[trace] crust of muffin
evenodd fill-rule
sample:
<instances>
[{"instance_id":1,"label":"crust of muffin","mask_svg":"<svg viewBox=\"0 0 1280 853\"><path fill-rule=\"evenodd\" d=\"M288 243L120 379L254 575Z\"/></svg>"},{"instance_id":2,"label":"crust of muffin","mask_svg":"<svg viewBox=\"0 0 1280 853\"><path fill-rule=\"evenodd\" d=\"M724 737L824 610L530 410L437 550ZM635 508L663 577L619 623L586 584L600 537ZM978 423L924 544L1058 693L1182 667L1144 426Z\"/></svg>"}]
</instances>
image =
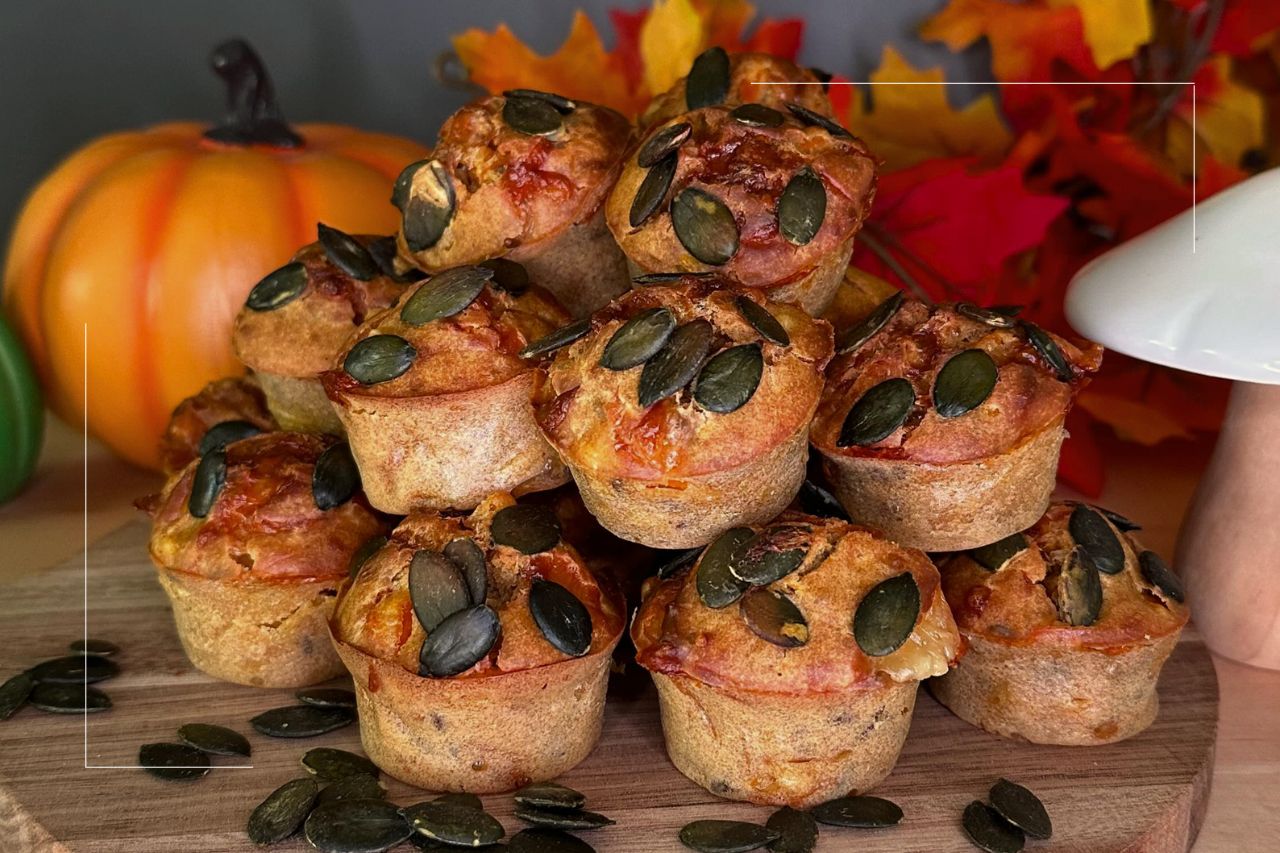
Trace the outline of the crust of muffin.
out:
<instances>
[{"instance_id":1,"label":"crust of muffin","mask_svg":"<svg viewBox=\"0 0 1280 853\"><path fill-rule=\"evenodd\" d=\"M334 637L333 643L354 680L363 750L380 769L399 780L428 790L497 793L558 777L588 757L601 733L610 659L621 633L607 647L583 657L525 670L470 678L436 679L418 677L397 664L376 658Z\"/></svg>"},{"instance_id":2,"label":"crust of muffin","mask_svg":"<svg viewBox=\"0 0 1280 853\"><path fill-rule=\"evenodd\" d=\"M898 683L888 679L875 688L823 694L769 694L713 687L683 674L670 675L654 672L668 756L683 774L717 796L767 805L786 805L802 810L834 798L871 789L891 773L909 730L918 682Z\"/></svg>"},{"instance_id":3,"label":"crust of muffin","mask_svg":"<svg viewBox=\"0 0 1280 853\"><path fill-rule=\"evenodd\" d=\"M823 470L836 496L855 521L878 528L898 543L926 551L957 551L983 546L1033 525L1047 509L1055 482L1058 456L1065 432L1061 418L1003 454L970 462L941 465L912 461L823 453Z\"/></svg>"},{"instance_id":4,"label":"crust of muffin","mask_svg":"<svg viewBox=\"0 0 1280 853\"><path fill-rule=\"evenodd\" d=\"M157 577L169 598L180 641L191 663L206 674L222 680L255 687L301 687L321 682L341 674L344 668L328 639L327 621L333 609L339 577L281 581L238 580L231 582L207 578L162 566Z\"/></svg>"},{"instance_id":5,"label":"crust of muffin","mask_svg":"<svg viewBox=\"0 0 1280 853\"><path fill-rule=\"evenodd\" d=\"M228 420L243 420L252 423L263 431L270 431L278 428L268 408L264 393L254 376L248 375L213 380L196 393L184 399L174 410L159 443L164 473L169 476L179 471L199 456L198 450L201 440L212 426Z\"/></svg>"},{"instance_id":6,"label":"crust of muffin","mask_svg":"<svg viewBox=\"0 0 1280 853\"><path fill-rule=\"evenodd\" d=\"M631 287L625 258L605 223L603 203L595 214L581 222L569 224L552 238L511 252L508 257L523 264L533 279L552 293L563 306L576 318L584 317L603 307Z\"/></svg>"},{"instance_id":7,"label":"crust of muffin","mask_svg":"<svg viewBox=\"0 0 1280 853\"><path fill-rule=\"evenodd\" d=\"M302 378L259 371L255 375L265 395L268 408L282 430L340 435L344 433L343 425L333 409L318 377Z\"/></svg>"},{"instance_id":8,"label":"crust of muffin","mask_svg":"<svg viewBox=\"0 0 1280 853\"><path fill-rule=\"evenodd\" d=\"M1178 642L1180 631L1123 649L1099 650L1037 644L1013 645L962 632L970 647L961 664L943 676L927 682L934 696L960 718L995 734L1042 744L1085 746L1113 743L1140 733L1154 721L1160 705L1156 688L1160 670Z\"/></svg>"}]
</instances>

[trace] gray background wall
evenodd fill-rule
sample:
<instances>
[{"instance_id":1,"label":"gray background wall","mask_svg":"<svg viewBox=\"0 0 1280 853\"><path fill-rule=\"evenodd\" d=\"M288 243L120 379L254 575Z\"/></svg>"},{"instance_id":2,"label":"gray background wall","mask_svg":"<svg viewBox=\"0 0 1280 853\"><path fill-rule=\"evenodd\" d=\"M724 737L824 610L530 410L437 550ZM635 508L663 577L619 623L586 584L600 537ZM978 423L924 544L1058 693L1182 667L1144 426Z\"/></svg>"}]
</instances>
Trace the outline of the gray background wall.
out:
<instances>
[{"instance_id":1,"label":"gray background wall","mask_svg":"<svg viewBox=\"0 0 1280 853\"><path fill-rule=\"evenodd\" d=\"M463 94L440 86L432 76L432 61L449 46L449 36L472 26L490 29L504 20L526 41L544 53L556 48L567 32L574 8L587 10L608 43L613 39L606 9L643 7L645 0L240 0L3 0L0 16L0 111L5 166L0 171L0 233L7 234L26 191L66 154L98 134L176 119L214 120L224 108L221 84L206 68L207 53L218 40L234 34L250 39L267 62L287 117L292 121L334 121L431 141L440 122L466 99ZM759 16L803 15L808 22L801 61L862 80L877 64L883 43L894 42L915 65L944 65L950 79L979 79L988 59L980 47L957 56L936 44L922 44L913 35L918 23L943 4L941 0L808 0L804 3L756 0Z\"/></svg>"}]
</instances>

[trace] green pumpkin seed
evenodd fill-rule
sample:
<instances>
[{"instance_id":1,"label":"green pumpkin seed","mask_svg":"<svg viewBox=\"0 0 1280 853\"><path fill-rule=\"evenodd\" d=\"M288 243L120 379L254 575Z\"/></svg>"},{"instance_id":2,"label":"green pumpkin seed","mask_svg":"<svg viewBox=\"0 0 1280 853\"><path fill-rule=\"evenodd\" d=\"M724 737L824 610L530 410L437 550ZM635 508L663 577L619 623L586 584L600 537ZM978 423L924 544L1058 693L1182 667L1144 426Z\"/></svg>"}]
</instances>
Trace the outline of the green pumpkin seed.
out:
<instances>
[{"instance_id":1,"label":"green pumpkin seed","mask_svg":"<svg viewBox=\"0 0 1280 853\"><path fill-rule=\"evenodd\" d=\"M388 538L384 535L377 535L365 541L353 554L348 567L348 576L354 578L373 555L388 543Z\"/></svg>"},{"instance_id":2,"label":"green pumpkin seed","mask_svg":"<svg viewBox=\"0 0 1280 853\"><path fill-rule=\"evenodd\" d=\"M262 430L255 424L242 420L230 420L221 422L210 427L202 437L197 449L198 455L202 457L213 450L223 450L229 444L261 434Z\"/></svg>"},{"instance_id":3,"label":"green pumpkin seed","mask_svg":"<svg viewBox=\"0 0 1280 853\"><path fill-rule=\"evenodd\" d=\"M355 775L369 775L376 778L379 774L377 766L367 757L344 750L326 747L312 748L301 757L301 764L307 771L322 781L333 781Z\"/></svg>"},{"instance_id":4,"label":"green pumpkin seed","mask_svg":"<svg viewBox=\"0 0 1280 853\"><path fill-rule=\"evenodd\" d=\"M19 709L25 705L36 684L35 680L27 673L20 673L6 680L0 687L0 721L6 720L13 716Z\"/></svg>"},{"instance_id":5,"label":"green pumpkin seed","mask_svg":"<svg viewBox=\"0 0 1280 853\"><path fill-rule=\"evenodd\" d=\"M594 848L586 842L561 830L539 827L532 827L520 831L513 836L508 846L509 853L594 853Z\"/></svg>"},{"instance_id":6,"label":"green pumpkin seed","mask_svg":"<svg viewBox=\"0 0 1280 853\"><path fill-rule=\"evenodd\" d=\"M834 495L824 487L810 479L806 478L802 483L797 498L803 511L811 515L841 519L846 521L850 520L847 512Z\"/></svg>"},{"instance_id":7,"label":"green pumpkin seed","mask_svg":"<svg viewBox=\"0 0 1280 853\"><path fill-rule=\"evenodd\" d=\"M448 543L443 550L443 555L455 564L465 582L471 604L484 604L487 594L487 565L484 551L470 538L459 538Z\"/></svg>"},{"instance_id":8,"label":"green pumpkin seed","mask_svg":"<svg viewBox=\"0 0 1280 853\"><path fill-rule=\"evenodd\" d=\"M785 595L780 592L758 587L745 594L740 601L740 613L745 623L755 635L772 644L784 648L794 648L805 645L809 639L809 627L800 609Z\"/></svg>"},{"instance_id":9,"label":"green pumpkin seed","mask_svg":"<svg viewBox=\"0 0 1280 853\"><path fill-rule=\"evenodd\" d=\"M403 213L410 198L413 179L419 170L430 165L434 161L420 160L405 166L398 175L393 185L393 190L390 200L391 204Z\"/></svg>"},{"instance_id":10,"label":"green pumpkin seed","mask_svg":"<svg viewBox=\"0 0 1280 853\"><path fill-rule=\"evenodd\" d=\"M855 640L865 654L876 657L887 655L898 649L910 637L920 613L921 601L918 586L911 572L904 572L877 584L860 601L854 616L853 625Z\"/></svg>"},{"instance_id":11,"label":"green pumpkin seed","mask_svg":"<svg viewBox=\"0 0 1280 853\"><path fill-rule=\"evenodd\" d=\"M729 563L729 570L733 576L744 583L763 586L779 580L799 568L807 554L812 537L810 528L804 525L780 524L768 528L756 534L735 551Z\"/></svg>"},{"instance_id":12,"label":"green pumpkin seed","mask_svg":"<svg viewBox=\"0 0 1280 853\"><path fill-rule=\"evenodd\" d=\"M414 267L407 267L402 271L397 267L398 251L397 239L393 236L385 236L372 241L367 247L381 274L398 283L406 284L416 282L426 277L426 273Z\"/></svg>"},{"instance_id":13,"label":"green pumpkin seed","mask_svg":"<svg viewBox=\"0 0 1280 853\"><path fill-rule=\"evenodd\" d=\"M387 793L381 782L374 776L367 774L357 774L338 779L326 785L317 799L317 805L343 800L360 799L385 799Z\"/></svg>"},{"instance_id":14,"label":"green pumpkin seed","mask_svg":"<svg viewBox=\"0 0 1280 853\"><path fill-rule=\"evenodd\" d=\"M457 315L471 305L483 290L486 283L493 278L494 273L492 269L479 266L461 266L442 271L420 286L406 301L400 311L400 319L411 326L422 326L428 323Z\"/></svg>"},{"instance_id":15,"label":"green pumpkin seed","mask_svg":"<svg viewBox=\"0 0 1280 853\"><path fill-rule=\"evenodd\" d=\"M341 799L318 805L305 821L304 830L306 841L323 853L381 853L407 840L413 831L395 805L382 799Z\"/></svg>"},{"instance_id":16,"label":"green pumpkin seed","mask_svg":"<svg viewBox=\"0 0 1280 853\"><path fill-rule=\"evenodd\" d=\"M1025 306L1013 304L1003 304L991 306L986 310L1011 318L1017 317L1023 310Z\"/></svg>"},{"instance_id":17,"label":"green pumpkin seed","mask_svg":"<svg viewBox=\"0 0 1280 853\"><path fill-rule=\"evenodd\" d=\"M686 79L686 104L689 111L722 103L728 94L730 83L730 64L728 54L722 47L714 46L704 51L695 58Z\"/></svg>"},{"instance_id":18,"label":"green pumpkin seed","mask_svg":"<svg viewBox=\"0 0 1280 853\"><path fill-rule=\"evenodd\" d=\"M645 363L638 384L638 400L640 405L646 408L676 393L687 385L699 372L708 354L713 334L713 328L707 320L699 318L676 328L660 351Z\"/></svg>"},{"instance_id":19,"label":"green pumpkin seed","mask_svg":"<svg viewBox=\"0 0 1280 853\"><path fill-rule=\"evenodd\" d=\"M1029 789L1001 777L991 789L989 797L991 808L1006 821L1020 829L1028 836L1039 839L1049 839L1052 835L1052 822L1041 800Z\"/></svg>"},{"instance_id":20,"label":"green pumpkin seed","mask_svg":"<svg viewBox=\"0 0 1280 853\"><path fill-rule=\"evenodd\" d=\"M206 753L189 745L178 743L149 743L140 747L138 762L148 773L159 778L169 780L183 780L199 778L207 774L210 768L210 759Z\"/></svg>"},{"instance_id":21,"label":"green pumpkin seed","mask_svg":"<svg viewBox=\"0 0 1280 853\"><path fill-rule=\"evenodd\" d=\"M658 130L642 145L637 154L637 165L643 168L650 168L668 156L674 153L691 135L692 127L688 122L679 122Z\"/></svg>"},{"instance_id":22,"label":"green pumpkin seed","mask_svg":"<svg viewBox=\"0 0 1280 853\"><path fill-rule=\"evenodd\" d=\"M519 819L537 826L566 830L590 830L616 824L614 820L595 812L583 810L572 810L568 811L517 803L513 813Z\"/></svg>"},{"instance_id":23,"label":"green pumpkin seed","mask_svg":"<svg viewBox=\"0 0 1280 853\"><path fill-rule=\"evenodd\" d=\"M599 362L600 366L613 371L627 370L647 362L666 344L676 326L676 319L669 309L662 307L647 309L628 320L616 330L604 347Z\"/></svg>"},{"instance_id":24,"label":"green pumpkin seed","mask_svg":"<svg viewBox=\"0 0 1280 853\"><path fill-rule=\"evenodd\" d=\"M566 114L573 112L577 106L575 102L561 95L540 90L521 88L503 91L503 96L507 98L520 98L540 100L550 104L561 113Z\"/></svg>"},{"instance_id":25,"label":"green pumpkin seed","mask_svg":"<svg viewBox=\"0 0 1280 853\"><path fill-rule=\"evenodd\" d=\"M450 616L471 606L470 593L466 582L456 564L441 553L429 550L418 550L413 556L409 567L408 586L411 602L416 616L423 629L429 634Z\"/></svg>"},{"instance_id":26,"label":"green pumpkin seed","mask_svg":"<svg viewBox=\"0 0 1280 853\"><path fill-rule=\"evenodd\" d=\"M226 727L216 725L199 723L184 724L178 731L178 737L185 744L210 754L248 757L251 753L250 743L242 734Z\"/></svg>"},{"instance_id":27,"label":"green pumpkin seed","mask_svg":"<svg viewBox=\"0 0 1280 853\"><path fill-rule=\"evenodd\" d=\"M430 248L437 243L450 223L456 206L456 196L451 176L443 164L433 160L423 166L430 170L430 180L421 183L424 190L417 193L410 191L402 211L402 231L406 244L411 252L419 252Z\"/></svg>"},{"instance_id":28,"label":"green pumpkin seed","mask_svg":"<svg viewBox=\"0 0 1280 853\"><path fill-rule=\"evenodd\" d=\"M498 842L506 834L501 824L494 818L482 810L449 803L427 802L408 807L402 810L405 817L416 832L429 838L449 845L463 847L480 847Z\"/></svg>"},{"instance_id":29,"label":"green pumpkin seed","mask_svg":"<svg viewBox=\"0 0 1280 853\"><path fill-rule=\"evenodd\" d=\"M120 647L112 642L94 638L86 639L78 639L71 642L68 647L70 651L76 654L82 654L86 653L101 657L112 657L120 651Z\"/></svg>"},{"instance_id":30,"label":"green pumpkin seed","mask_svg":"<svg viewBox=\"0 0 1280 853\"><path fill-rule=\"evenodd\" d=\"M1028 545L1026 537L1021 533L1014 533L995 542L969 550L968 555L981 566L990 571L995 571L1001 568L1011 559L1027 549Z\"/></svg>"},{"instance_id":31,"label":"green pumpkin seed","mask_svg":"<svg viewBox=\"0 0 1280 853\"><path fill-rule=\"evenodd\" d=\"M825 217L827 202L827 194L821 178L810 168L806 166L793 176L779 197L776 214L780 233L786 240L794 245L802 246L811 242L820 229Z\"/></svg>"},{"instance_id":32,"label":"green pumpkin seed","mask_svg":"<svg viewBox=\"0 0 1280 853\"><path fill-rule=\"evenodd\" d=\"M427 637L423 644L419 658L419 675L437 678L450 677L469 670L489 654L500 633L500 622L496 613L486 605L478 605L455 613L443 621Z\"/></svg>"},{"instance_id":33,"label":"green pumpkin seed","mask_svg":"<svg viewBox=\"0 0 1280 853\"><path fill-rule=\"evenodd\" d=\"M776 127L781 126L785 119L783 114L771 108L759 103L745 103L734 108L729 115L733 120L745 125L755 127Z\"/></svg>"},{"instance_id":34,"label":"green pumpkin seed","mask_svg":"<svg viewBox=\"0 0 1280 853\"><path fill-rule=\"evenodd\" d=\"M818 837L818 824L812 816L805 812L784 806L772 814L766 822L766 828L778 833L779 837L768 844L768 850L772 853L813 853Z\"/></svg>"},{"instance_id":35,"label":"green pumpkin seed","mask_svg":"<svg viewBox=\"0 0 1280 853\"><path fill-rule=\"evenodd\" d=\"M1119 537L1100 513L1085 504L1078 504L1073 510L1069 519L1068 528L1074 542L1085 550L1098 571L1113 575L1123 571L1125 564L1125 552Z\"/></svg>"},{"instance_id":36,"label":"green pumpkin seed","mask_svg":"<svg viewBox=\"0 0 1280 853\"><path fill-rule=\"evenodd\" d=\"M561 539L561 525L553 510L546 506L530 504L515 504L498 511L493 517L490 528L490 534L495 544L510 547L526 555L542 553L555 547Z\"/></svg>"},{"instance_id":37,"label":"green pumpkin seed","mask_svg":"<svg viewBox=\"0 0 1280 853\"><path fill-rule=\"evenodd\" d=\"M747 542L753 539L756 534L750 528L738 527L725 531L707 547L697 568L696 586L701 601L709 608L716 609L726 607L739 599L750 585L735 577L730 568L735 553Z\"/></svg>"},{"instance_id":38,"label":"green pumpkin seed","mask_svg":"<svg viewBox=\"0 0 1280 853\"><path fill-rule=\"evenodd\" d=\"M887 438L905 423L915 404L915 390L908 380L900 377L886 380L866 391L851 408L846 417L836 443L840 447L873 445Z\"/></svg>"},{"instance_id":39,"label":"green pumpkin seed","mask_svg":"<svg viewBox=\"0 0 1280 853\"><path fill-rule=\"evenodd\" d=\"M967 836L976 847L989 853L1017 853L1025 847L1025 837L1022 831L1004 820L996 811L976 799L966 807L962 816L962 826Z\"/></svg>"},{"instance_id":40,"label":"green pumpkin seed","mask_svg":"<svg viewBox=\"0 0 1280 853\"><path fill-rule=\"evenodd\" d=\"M40 663L28 670L28 674L38 683L73 684L92 684L116 677L120 670L116 663L105 657L81 653L49 660Z\"/></svg>"},{"instance_id":41,"label":"green pumpkin seed","mask_svg":"<svg viewBox=\"0 0 1280 853\"><path fill-rule=\"evenodd\" d=\"M793 115L805 125L819 127L836 137L854 139L853 134L830 118L793 102L789 102L785 105Z\"/></svg>"},{"instance_id":42,"label":"green pumpkin seed","mask_svg":"<svg viewBox=\"0 0 1280 853\"><path fill-rule=\"evenodd\" d=\"M418 352L409 342L400 336L389 334L378 334L360 340L351 349L344 360L344 371L363 385L372 385L392 380L404 374L412 366Z\"/></svg>"},{"instance_id":43,"label":"green pumpkin seed","mask_svg":"<svg viewBox=\"0 0 1280 853\"><path fill-rule=\"evenodd\" d=\"M1074 370L1061 349L1053 338L1046 332L1039 327L1027 321L1021 321L1027 337L1034 348L1053 371L1060 381L1069 382L1075 378Z\"/></svg>"},{"instance_id":44,"label":"green pumpkin seed","mask_svg":"<svg viewBox=\"0 0 1280 853\"><path fill-rule=\"evenodd\" d=\"M1090 556L1081 546L1077 545L1068 554L1060 571L1049 578L1049 590L1061 620L1071 626L1088 626L1093 624L1099 616L1102 604L1103 594L1099 571Z\"/></svg>"},{"instance_id":45,"label":"green pumpkin seed","mask_svg":"<svg viewBox=\"0 0 1280 853\"><path fill-rule=\"evenodd\" d=\"M345 503L353 497L359 489L361 484L360 473L347 442L343 441L330 446L319 456L313 470L312 485L313 500L317 508L323 511L331 510Z\"/></svg>"},{"instance_id":46,"label":"green pumpkin seed","mask_svg":"<svg viewBox=\"0 0 1280 853\"><path fill-rule=\"evenodd\" d=\"M836 343L836 353L842 355L856 350L868 341L892 319L905 302L905 294L899 291L882 302L860 323L848 329L840 335Z\"/></svg>"},{"instance_id":47,"label":"green pumpkin seed","mask_svg":"<svg viewBox=\"0 0 1280 853\"><path fill-rule=\"evenodd\" d=\"M969 349L950 357L937 374L933 390L933 401L939 416L945 418L959 417L977 408L990 396L997 382L998 368L988 353L981 349Z\"/></svg>"},{"instance_id":48,"label":"green pumpkin seed","mask_svg":"<svg viewBox=\"0 0 1280 853\"><path fill-rule=\"evenodd\" d=\"M255 730L266 736L280 738L303 738L317 736L349 725L357 718L354 710L341 707L320 707L303 704L272 709L252 718L249 722Z\"/></svg>"},{"instance_id":49,"label":"green pumpkin seed","mask_svg":"<svg viewBox=\"0 0 1280 853\"><path fill-rule=\"evenodd\" d=\"M823 803L810 810L810 814L820 823L837 826L860 828L881 828L899 824L904 816L901 808L893 802L883 798L871 796L847 796Z\"/></svg>"},{"instance_id":50,"label":"green pumpkin seed","mask_svg":"<svg viewBox=\"0 0 1280 853\"><path fill-rule=\"evenodd\" d=\"M759 303L743 295L738 295L735 299L735 306L744 319L760 334L768 341L779 346L789 346L790 338L786 330L771 312Z\"/></svg>"},{"instance_id":51,"label":"green pumpkin seed","mask_svg":"<svg viewBox=\"0 0 1280 853\"><path fill-rule=\"evenodd\" d=\"M968 302L961 302L956 304L955 309L957 313L968 318L985 324L994 328L1013 328L1016 324L1012 317L994 310L983 308Z\"/></svg>"},{"instance_id":52,"label":"green pumpkin seed","mask_svg":"<svg viewBox=\"0 0 1280 853\"><path fill-rule=\"evenodd\" d=\"M671 209L671 220L676 236L687 251L697 260L708 265L717 266L727 263L736 253L739 247L739 227L731 211L718 197L704 190L687 186L673 198Z\"/></svg>"},{"instance_id":53,"label":"green pumpkin seed","mask_svg":"<svg viewBox=\"0 0 1280 853\"><path fill-rule=\"evenodd\" d=\"M87 687L82 684L37 683L27 699L32 706L47 712L72 714L93 713L108 710L113 706L107 694L93 687Z\"/></svg>"},{"instance_id":54,"label":"green pumpkin seed","mask_svg":"<svg viewBox=\"0 0 1280 853\"><path fill-rule=\"evenodd\" d=\"M249 293L245 303L248 309L258 312L273 311L298 298L306 290L308 278L305 266L299 262L291 262L269 273L254 286Z\"/></svg>"},{"instance_id":55,"label":"green pumpkin seed","mask_svg":"<svg viewBox=\"0 0 1280 853\"><path fill-rule=\"evenodd\" d=\"M690 272L661 272L647 273L631 277L632 283L639 285L652 285L679 282L684 279L706 279L715 275L710 271L692 271Z\"/></svg>"},{"instance_id":56,"label":"green pumpkin seed","mask_svg":"<svg viewBox=\"0 0 1280 853\"><path fill-rule=\"evenodd\" d=\"M579 810L585 805L586 796L577 790L552 782L540 782L528 785L516 791L513 796L516 803L543 808L566 810Z\"/></svg>"},{"instance_id":57,"label":"green pumpkin seed","mask_svg":"<svg viewBox=\"0 0 1280 853\"><path fill-rule=\"evenodd\" d=\"M763 847L779 838L780 832L758 824L727 820L697 820L685 825L679 832L679 839L683 845L700 853L743 853Z\"/></svg>"},{"instance_id":58,"label":"green pumpkin seed","mask_svg":"<svg viewBox=\"0 0 1280 853\"><path fill-rule=\"evenodd\" d=\"M750 401L759 385L763 369L763 357L759 343L750 343L736 346L726 349L709 359L703 367L693 385L693 398L703 409L721 414L734 412Z\"/></svg>"},{"instance_id":59,"label":"green pumpkin seed","mask_svg":"<svg viewBox=\"0 0 1280 853\"><path fill-rule=\"evenodd\" d=\"M526 292L531 284L527 269L521 264L506 258L499 257L480 262L477 266L488 270L492 273L491 282L494 286L506 292L517 296Z\"/></svg>"},{"instance_id":60,"label":"green pumpkin seed","mask_svg":"<svg viewBox=\"0 0 1280 853\"><path fill-rule=\"evenodd\" d=\"M438 804L442 804L472 808L483 811L483 803L480 797L476 794L464 792L449 792L433 798L432 802Z\"/></svg>"},{"instance_id":61,"label":"green pumpkin seed","mask_svg":"<svg viewBox=\"0 0 1280 853\"><path fill-rule=\"evenodd\" d=\"M1169 567L1159 555L1152 551L1148 550L1139 554L1139 568L1144 579L1150 584L1158 589L1162 595L1179 603L1185 603L1185 591L1182 581Z\"/></svg>"},{"instance_id":62,"label":"green pumpkin seed","mask_svg":"<svg viewBox=\"0 0 1280 853\"><path fill-rule=\"evenodd\" d=\"M668 552L671 556L660 562L654 574L660 579L667 579L675 576L694 563L701 552L700 547Z\"/></svg>"},{"instance_id":63,"label":"green pumpkin seed","mask_svg":"<svg viewBox=\"0 0 1280 853\"><path fill-rule=\"evenodd\" d=\"M295 698L304 704L316 707L328 708L332 707L354 709L356 708L356 695L350 690L339 688L309 688L295 692Z\"/></svg>"},{"instance_id":64,"label":"green pumpkin seed","mask_svg":"<svg viewBox=\"0 0 1280 853\"><path fill-rule=\"evenodd\" d=\"M348 275L358 280L369 281L381 273L377 262L365 246L349 234L319 222L318 227L318 238L328 260Z\"/></svg>"},{"instance_id":65,"label":"green pumpkin seed","mask_svg":"<svg viewBox=\"0 0 1280 853\"><path fill-rule=\"evenodd\" d=\"M823 84L822 88L824 92L828 92L830 87L829 85L835 75L818 67L809 67L808 70L815 78L819 82Z\"/></svg>"},{"instance_id":66,"label":"green pumpkin seed","mask_svg":"<svg viewBox=\"0 0 1280 853\"><path fill-rule=\"evenodd\" d=\"M541 98L508 97L503 106L502 115L503 121L514 130L527 135L548 135L560 130L563 124L563 116L556 107Z\"/></svg>"},{"instance_id":67,"label":"green pumpkin seed","mask_svg":"<svg viewBox=\"0 0 1280 853\"><path fill-rule=\"evenodd\" d=\"M583 318L558 329L526 345L519 353L520 358L530 358L552 352L570 344L580 339L590 332L592 327L590 318Z\"/></svg>"},{"instance_id":68,"label":"green pumpkin seed","mask_svg":"<svg viewBox=\"0 0 1280 853\"><path fill-rule=\"evenodd\" d=\"M588 609L566 588L554 582L538 579L533 582L529 594L528 605L534 621L546 640L559 651L572 657L582 656L589 650L592 638L592 620Z\"/></svg>"},{"instance_id":69,"label":"green pumpkin seed","mask_svg":"<svg viewBox=\"0 0 1280 853\"><path fill-rule=\"evenodd\" d=\"M203 518L207 516L218 496L225 484L227 472L226 454L224 450L214 450L200 457L194 474L191 492L188 499L188 511L194 518Z\"/></svg>"},{"instance_id":70,"label":"green pumpkin seed","mask_svg":"<svg viewBox=\"0 0 1280 853\"><path fill-rule=\"evenodd\" d=\"M1095 510L1101 514L1119 530L1123 532L1128 532L1141 530L1142 526L1119 513L1100 507L1094 507Z\"/></svg>"},{"instance_id":71,"label":"green pumpkin seed","mask_svg":"<svg viewBox=\"0 0 1280 853\"><path fill-rule=\"evenodd\" d=\"M677 154L673 153L659 161L649 168L637 191L629 212L629 223L632 228L637 228L659 209L671 186L678 164Z\"/></svg>"},{"instance_id":72,"label":"green pumpkin seed","mask_svg":"<svg viewBox=\"0 0 1280 853\"><path fill-rule=\"evenodd\" d=\"M247 832L249 839L257 845L275 844L290 837L300 828L315 804L320 787L314 779L302 778L289 781L275 790L255 808L248 819Z\"/></svg>"}]
</instances>

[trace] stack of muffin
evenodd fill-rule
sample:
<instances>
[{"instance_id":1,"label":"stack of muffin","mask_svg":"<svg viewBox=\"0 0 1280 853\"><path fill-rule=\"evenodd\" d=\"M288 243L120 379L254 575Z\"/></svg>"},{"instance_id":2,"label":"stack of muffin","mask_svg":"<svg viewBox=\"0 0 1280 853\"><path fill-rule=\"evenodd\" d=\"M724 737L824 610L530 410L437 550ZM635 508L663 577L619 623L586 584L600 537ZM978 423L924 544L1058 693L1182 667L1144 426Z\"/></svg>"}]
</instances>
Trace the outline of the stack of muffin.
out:
<instances>
[{"instance_id":1,"label":"stack of muffin","mask_svg":"<svg viewBox=\"0 0 1280 853\"><path fill-rule=\"evenodd\" d=\"M875 189L875 158L835 120L818 75L782 60L712 48L633 125L612 110L540 91L514 90L467 105L445 123L431 158L405 167L393 190L403 225L394 237L354 236L320 225L318 239L251 289L233 337L251 378L217 382L178 408L164 443L171 480L146 506L155 519L151 550L191 661L214 676L252 685L303 685L351 671L367 754L389 774L429 789L488 793L555 777L586 757L599 737L610 658L629 620L618 572L623 540L656 550L631 629L638 663L653 673L670 758L685 775L722 797L803 807L874 786L890 772L905 741L920 681L959 716L1000 735L1050 743L1099 744L1136 734L1155 718L1157 676L1188 616L1177 575L1134 540L1132 522L1090 505L1050 502L1066 413L1102 357L1096 344L1067 342L1002 308L926 303L897 294L856 325L836 331L821 316L839 286ZM575 535L589 517L619 539Z\"/></svg>"}]
</instances>

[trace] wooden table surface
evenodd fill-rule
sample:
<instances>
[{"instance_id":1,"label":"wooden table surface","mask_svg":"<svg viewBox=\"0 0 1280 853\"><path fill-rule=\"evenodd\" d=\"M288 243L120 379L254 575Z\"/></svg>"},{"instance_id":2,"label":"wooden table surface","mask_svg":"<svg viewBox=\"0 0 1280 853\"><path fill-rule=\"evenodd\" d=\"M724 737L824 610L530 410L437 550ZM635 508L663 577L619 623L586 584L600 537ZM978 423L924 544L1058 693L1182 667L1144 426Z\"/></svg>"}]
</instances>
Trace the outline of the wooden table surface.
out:
<instances>
[{"instance_id":1,"label":"wooden table surface","mask_svg":"<svg viewBox=\"0 0 1280 853\"><path fill-rule=\"evenodd\" d=\"M20 496L0 509L0 583L34 573L76 555L84 545L137 517L131 500L159 486L157 478L114 459L92 439L85 449L80 434L52 420L36 478ZM1200 853L1258 853L1280 849L1280 673L1255 669L1215 657L1221 697L1217 758L1208 813L1196 850ZM1129 446L1109 448L1110 467L1107 488L1100 502L1144 523L1144 544L1171 556L1178 527L1209 449L1207 443L1186 442L1154 450ZM86 458L88 498L85 502Z\"/></svg>"}]
</instances>

